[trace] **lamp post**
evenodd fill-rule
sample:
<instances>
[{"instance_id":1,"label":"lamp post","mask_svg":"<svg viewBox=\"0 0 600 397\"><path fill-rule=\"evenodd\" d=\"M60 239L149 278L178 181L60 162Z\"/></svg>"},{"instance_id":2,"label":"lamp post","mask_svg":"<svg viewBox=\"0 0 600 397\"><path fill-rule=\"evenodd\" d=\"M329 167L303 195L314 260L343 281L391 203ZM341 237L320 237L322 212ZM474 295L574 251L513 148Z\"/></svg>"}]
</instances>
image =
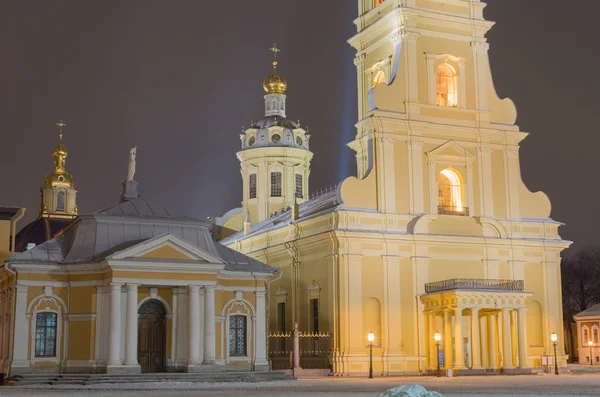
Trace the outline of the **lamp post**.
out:
<instances>
[{"instance_id":1,"label":"lamp post","mask_svg":"<svg viewBox=\"0 0 600 397\"><path fill-rule=\"evenodd\" d=\"M375 336L373 332L370 332L368 335L369 346L370 350L369 370L369 378L372 379L373 377L373 373L372 356L373 342L375 338Z\"/></svg>"},{"instance_id":2,"label":"lamp post","mask_svg":"<svg viewBox=\"0 0 600 397\"><path fill-rule=\"evenodd\" d=\"M590 348L590 362L592 366L594 365L593 362L593 357L592 348L593 342L594 341L590 340L589 339L588 344Z\"/></svg>"},{"instance_id":3,"label":"lamp post","mask_svg":"<svg viewBox=\"0 0 600 397\"><path fill-rule=\"evenodd\" d=\"M555 373L555 375L559 375L558 371L557 358L556 348L557 344L558 337L556 333L554 331L551 335L551 341L553 342L554 352Z\"/></svg>"},{"instance_id":4,"label":"lamp post","mask_svg":"<svg viewBox=\"0 0 600 397\"><path fill-rule=\"evenodd\" d=\"M441 334L438 332L436 332L434 336L434 340L436 341L437 355L436 354L437 368L437 377L441 377L440 364L439 355L439 351L441 338Z\"/></svg>"}]
</instances>

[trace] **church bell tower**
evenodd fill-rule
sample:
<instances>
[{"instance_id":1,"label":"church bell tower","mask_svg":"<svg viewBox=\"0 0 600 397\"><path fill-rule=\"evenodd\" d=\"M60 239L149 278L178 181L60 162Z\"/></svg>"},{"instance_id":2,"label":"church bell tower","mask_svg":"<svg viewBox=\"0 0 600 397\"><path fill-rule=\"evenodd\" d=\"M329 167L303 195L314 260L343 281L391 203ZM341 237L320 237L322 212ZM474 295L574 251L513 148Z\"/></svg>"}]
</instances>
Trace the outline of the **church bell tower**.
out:
<instances>
[{"instance_id":1,"label":"church bell tower","mask_svg":"<svg viewBox=\"0 0 600 397\"><path fill-rule=\"evenodd\" d=\"M246 214L250 223L255 224L288 207L292 206L294 202L302 203L308 199L308 182L310 171L310 162L313 155L309 150L309 135L307 130L300 127L300 123L286 118L286 96L287 82L277 72L277 54L280 50L275 45L270 50L274 53L273 64L273 73L263 82L265 106L265 116L256 122L252 122L250 128L243 130L240 136L242 149L236 154L240 161L243 186L242 214Z\"/></svg>"},{"instance_id":2,"label":"church bell tower","mask_svg":"<svg viewBox=\"0 0 600 397\"><path fill-rule=\"evenodd\" d=\"M56 218L67 219L76 217L78 212L76 201L76 192L72 176L66 170L66 159L69 153L63 143L63 129L66 125L62 120L56 124L59 129L58 137L59 141L52 154L54 158L54 170L50 174L46 176L44 185L41 189L41 200L40 217L45 218Z\"/></svg>"}]
</instances>

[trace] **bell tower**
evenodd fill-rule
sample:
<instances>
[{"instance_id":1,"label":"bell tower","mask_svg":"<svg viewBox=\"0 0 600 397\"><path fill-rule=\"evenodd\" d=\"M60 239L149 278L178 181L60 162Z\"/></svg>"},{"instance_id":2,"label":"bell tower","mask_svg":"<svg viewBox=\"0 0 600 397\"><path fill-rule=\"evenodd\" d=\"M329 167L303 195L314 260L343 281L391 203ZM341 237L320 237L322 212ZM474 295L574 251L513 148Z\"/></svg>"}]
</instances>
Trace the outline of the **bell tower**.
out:
<instances>
[{"instance_id":1,"label":"bell tower","mask_svg":"<svg viewBox=\"0 0 600 397\"><path fill-rule=\"evenodd\" d=\"M241 142L241 149L237 154L241 167L243 186L242 213L252 225L262 221L274 214L292 206L295 200L299 203L306 201L308 197L308 183L310 172L310 162L313 155L309 150L310 134L300 126L300 122L294 122L286 117L286 99L287 81L277 73L277 55L280 51L275 44L270 50L273 54L273 73L263 82L265 107L265 116L256 122L252 122L250 128L243 130L240 136Z\"/></svg>"},{"instance_id":2,"label":"bell tower","mask_svg":"<svg viewBox=\"0 0 600 397\"><path fill-rule=\"evenodd\" d=\"M45 218L58 218L67 219L76 217L78 212L76 201L76 192L72 176L66 170L66 159L69 153L63 143L63 129L66 125L62 120L56 124L59 129L58 137L59 141L52 154L54 158L54 170L50 174L46 176L44 185L41 189L41 200L40 217Z\"/></svg>"}]
</instances>

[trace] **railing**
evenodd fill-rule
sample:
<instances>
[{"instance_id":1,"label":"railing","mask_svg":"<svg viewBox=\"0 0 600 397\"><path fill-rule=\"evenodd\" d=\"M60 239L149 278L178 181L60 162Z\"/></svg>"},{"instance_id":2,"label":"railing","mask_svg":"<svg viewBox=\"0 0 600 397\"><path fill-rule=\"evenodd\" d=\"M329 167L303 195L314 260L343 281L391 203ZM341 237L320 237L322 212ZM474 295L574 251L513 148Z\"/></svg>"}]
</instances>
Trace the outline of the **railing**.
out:
<instances>
[{"instance_id":1,"label":"railing","mask_svg":"<svg viewBox=\"0 0 600 397\"><path fill-rule=\"evenodd\" d=\"M524 291L524 280L509 280L487 279L451 279L449 280L439 281L425 284L425 292L430 293L453 290L491 290L514 291Z\"/></svg>"},{"instance_id":2,"label":"railing","mask_svg":"<svg viewBox=\"0 0 600 397\"><path fill-rule=\"evenodd\" d=\"M439 205L441 206L438 206L438 214L445 215L469 216L469 208L465 207L459 207L443 205Z\"/></svg>"},{"instance_id":3,"label":"railing","mask_svg":"<svg viewBox=\"0 0 600 397\"><path fill-rule=\"evenodd\" d=\"M316 191L309 194L309 200L312 200L317 198L318 197L328 194L337 190L338 184L333 184L329 186Z\"/></svg>"},{"instance_id":4,"label":"railing","mask_svg":"<svg viewBox=\"0 0 600 397\"><path fill-rule=\"evenodd\" d=\"M327 332L297 332L299 355L299 364L301 368L310 369L326 369L330 368L329 357L332 351L331 342L331 335ZM293 367L294 332L275 332L269 334L269 357L271 364L273 370L289 369Z\"/></svg>"}]
</instances>

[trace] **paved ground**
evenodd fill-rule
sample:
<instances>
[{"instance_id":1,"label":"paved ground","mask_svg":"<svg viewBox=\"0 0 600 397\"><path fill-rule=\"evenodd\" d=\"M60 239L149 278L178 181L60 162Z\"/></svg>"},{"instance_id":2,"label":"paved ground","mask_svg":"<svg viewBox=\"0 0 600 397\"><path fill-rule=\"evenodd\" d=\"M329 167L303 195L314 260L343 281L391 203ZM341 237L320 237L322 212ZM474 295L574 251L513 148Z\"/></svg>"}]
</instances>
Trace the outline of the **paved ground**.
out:
<instances>
[{"instance_id":1,"label":"paved ground","mask_svg":"<svg viewBox=\"0 0 600 397\"><path fill-rule=\"evenodd\" d=\"M294 397L318 396L329 397L345 396L356 397L376 397L380 392L402 384L421 384L429 390L435 390L448 397L459 396L479 397L496 396L563 396L567 397L578 396L600 396L600 375L539 375L537 376L437 378L425 377L381 378L372 380L352 378L325 378L310 380L262 383L204 384L177 383L173 384L110 385L94 386L93 390L74 387L60 390L47 386L40 389L0 388L0 396L59 397L87 396L96 397L111 397L115 396L132 397L223 397L228 396L261 397L281 396Z\"/></svg>"}]
</instances>

